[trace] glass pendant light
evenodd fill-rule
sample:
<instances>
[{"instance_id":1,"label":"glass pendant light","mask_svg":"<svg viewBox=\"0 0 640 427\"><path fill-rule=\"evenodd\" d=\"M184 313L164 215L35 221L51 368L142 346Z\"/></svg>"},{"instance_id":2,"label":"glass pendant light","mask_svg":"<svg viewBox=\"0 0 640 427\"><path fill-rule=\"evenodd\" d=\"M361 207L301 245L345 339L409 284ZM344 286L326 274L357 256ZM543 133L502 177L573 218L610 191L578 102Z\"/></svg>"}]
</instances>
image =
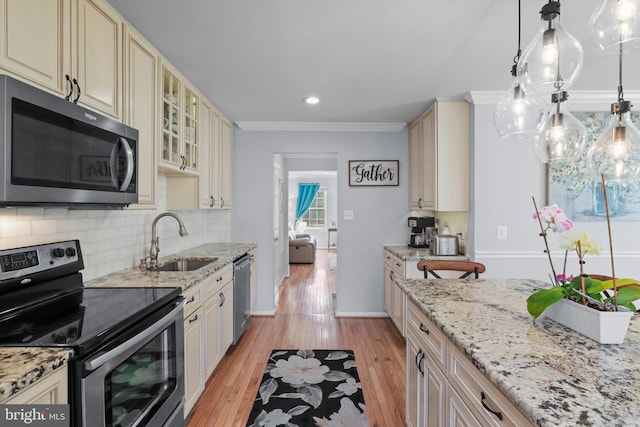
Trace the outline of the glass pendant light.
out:
<instances>
[{"instance_id":1,"label":"glass pendant light","mask_svg":"<svg viewBox=\"0 0 640 427\"><path fill-rule=\"evenodd\" d=\"M589 24L589 35L591 40L601 54L618 54L618 45L622 45L624 53L640 47L640 0L603 0L600 6L595 10L590 19Z\"/></svg>"},{"instance_id":2,"label":"glass pendant light","mask_svg":"<svg viewBox=\"0 0 640 427\"><path fill-rule=\"evenodd\" d=\"M576 81L581 71L583 63L583 49L578 40L564 29L559 22L560 10L560 1L550 1L541 8L541 25L539 33L526 48L518 64L517 72L522 86L527 94L547 95L570 88Z\"/></svg>"},{"instance_id":3,"label":"glass pendant light","mask_svg":"<svg viewBox=\"0 0 640 427\"><path fill-rule=\"evenodd\" d=\"M537 138L544 124L547 113L547 104L539 97L527 96L521 86L517 74L517 66L521 53L520 44L521 22L520 12L522 3L518 0L518 48L517 53L513 60L514 63L511 69L512 81L508 92L498 103L494 112L494 125L499 135L504 139L527 140L535 141Z\"/></svg>"},{"instance_id":4,"label":"glass pendant light","mask_svg":"<svg viewBox=\"0 0 640 427\"><path fill-rule=\"evenodd\" d=\"M572 114L564 107L564 102L568 99L568 95L566 91L561 91L552 95L552 102L556 107L554 113L550 114L541 133L540 137L534 145L534 150L539 160L544 163L556 161L566 161L576 159L579 155L583 153L586 143L587 130L583 124Z\"/></svg>"},{"instance_id":5,"label":"glass pendant light","mask_svg":"<svg viewBox=\"0 0 640 427\"><path fill-rule=\"evenodd\" d=\"M625 185L637 184L640 178L640 133L630 119L631 103L624 100L622 84L622 45L618 45L619 55L619 74L618 101L611 105L611 118L609 126L588 150L587 155L587 165L596 180L603 174L608 183L621 183Z\"/></svg>"}]
</instances>

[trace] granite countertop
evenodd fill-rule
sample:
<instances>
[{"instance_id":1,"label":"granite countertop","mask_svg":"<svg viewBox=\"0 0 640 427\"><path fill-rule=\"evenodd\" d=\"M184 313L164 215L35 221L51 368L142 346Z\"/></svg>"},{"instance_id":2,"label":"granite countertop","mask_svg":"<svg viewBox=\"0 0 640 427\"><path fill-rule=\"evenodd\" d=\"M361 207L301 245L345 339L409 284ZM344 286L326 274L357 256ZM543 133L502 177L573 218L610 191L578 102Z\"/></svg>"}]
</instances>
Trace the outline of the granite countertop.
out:
<instances>
[{"instance_id":1,"label":"granite countertop","mask_svg":"<svg viewBox=\"0 0 640 427\"><path fill-rule=\"evenodd\" d=\"M217 257L217 260L200 269L186 272L170 272L144 271L137 267L128 268L84 283L84 287L179 287L184 290L200 282L210 275L230 264L236 259L257 247L252 243L212 243L203 245L168 256L158 258L158 264L162 265L172 261L176 258L188 257L199 258Z\"/></svg>"},{"instance_id":2,"label":"granite countertop","mask_svg":"<svg viewBox=\"0 0 640 427\"><path fill-rule=\"evenodd\" d=\"M437 280L396 278L397 282L421 309L500 391L537 426L640 426L640 320L637 315L632 319L624 343L619 345L601 345L548 319L539 318L535 323L526 310L526 299L534 287L547 286L537 281L487 279L473 280L463 279Z\"/></svg>"},{"instance_id":3,"label":"granite countertop","mask_svg":"<svg viewBox=\"0 0 640 427\"><path fill-rule=\"evenodd\" d=\"M72 352L70 349L50 348L33 348L11 347L4 347L0 349L0 404L7 399L22 389L32 384L50 372L62 366L66 365Z\"/></svg>"},{"instance_id":4,"label":"granite countertop","mask_svg":"<svg viewBox=\"0 0 640 427\"><path fill-rule=\"evenodd\" d=\"M168 256L159 258L159 266L180 257L189 257L202 258L217 257L216 261L200 269L188 272L169 272L143 271L136 267L123 270L84 283L84 287L179 287L185 289L198 283L217 271L230 264L236 259L257 247L252 243L212 243L203 245ZM0 402L6 399L25 387L33 383L50 371L67 363L72 351L68 349L50 348L0 347Z\"/></svg>"},{"instance_id":5,"label":"granite countertop","mask_svg":"<svg viewBox=\"0 0 640 427\"><path fill-rule=\"evenodd\" d=\"M439 256L433 255L429 248L413 248L406 245L403 246L399 245L385 245L384 248L405 261L435 260L469 260L469 256L463 255Z\"/></svg>"}]
</instances>

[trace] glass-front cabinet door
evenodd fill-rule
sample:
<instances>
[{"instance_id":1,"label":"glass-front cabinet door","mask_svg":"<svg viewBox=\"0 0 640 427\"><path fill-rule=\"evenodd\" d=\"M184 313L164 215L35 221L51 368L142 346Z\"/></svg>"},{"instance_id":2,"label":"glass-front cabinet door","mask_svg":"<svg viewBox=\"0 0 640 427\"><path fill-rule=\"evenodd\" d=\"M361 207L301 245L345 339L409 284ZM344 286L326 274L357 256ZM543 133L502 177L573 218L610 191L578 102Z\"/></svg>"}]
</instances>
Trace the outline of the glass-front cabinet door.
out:
<instances>
[{"instance_id":1,"label":"glass-front cabinet door","mask_svg":"<svg viewBox=\"0 0 640 427\"><path fill-rule=\"evenodd\" d=\"M161 157L161 161L180 167L183 163L180 151L180 128L181 124L179 119L180 81L170 72L165 68L163 68L163 135Z\"/></svg>"},{"instance_id":2,"label":"glass-front cabinet door","mask_svg":"<svg viewBox=\"0 0 640 427\"><path fill-rule=\"evenodd\" d=\"M166 63L162 67L162 136L160 162L160 168L173 174L183 172L193 175L199 171L199 135L198 130L199 120L200 98L194 89L190 89L187 80L176 70Z\"/></svg>"},{"instance_id":3,"label":"glass-front cabinet door","mask_svg":"<svg viewBox=\"0 0 640 427\"><path fill-rule=\"evenodd\" d=\"M197 131L198 127L199 99L192 91L185 87L184 94L184 116L185 120L184 133L184 146L185 148L184 152L186 169L188 168L197 170L199 165L198 152L198 136Z\"/></svg>"}]
</instances>

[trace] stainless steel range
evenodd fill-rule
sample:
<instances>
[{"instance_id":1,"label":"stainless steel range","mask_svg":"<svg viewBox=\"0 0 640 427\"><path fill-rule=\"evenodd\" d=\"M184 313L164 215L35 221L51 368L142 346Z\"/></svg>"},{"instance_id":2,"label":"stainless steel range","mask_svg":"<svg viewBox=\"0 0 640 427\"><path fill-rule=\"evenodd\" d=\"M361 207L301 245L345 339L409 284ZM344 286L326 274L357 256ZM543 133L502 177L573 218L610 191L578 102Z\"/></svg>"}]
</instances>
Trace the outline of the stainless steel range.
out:
<instances>
[{"instance_id":1,"label":"stainless steel range","mask_svg":"<svg viewBox=\"0 0 640 427\"><path fill-rule=\"evenodd\" d=\"M184 383L183 372L183 303L180 288L84 288L80 271L84 268L79 240L68 241L0 251L0 346L37 347L67 347L73 350L70 366L69 391L73 426L183 426Z\"/></svg>"}]
</instances>

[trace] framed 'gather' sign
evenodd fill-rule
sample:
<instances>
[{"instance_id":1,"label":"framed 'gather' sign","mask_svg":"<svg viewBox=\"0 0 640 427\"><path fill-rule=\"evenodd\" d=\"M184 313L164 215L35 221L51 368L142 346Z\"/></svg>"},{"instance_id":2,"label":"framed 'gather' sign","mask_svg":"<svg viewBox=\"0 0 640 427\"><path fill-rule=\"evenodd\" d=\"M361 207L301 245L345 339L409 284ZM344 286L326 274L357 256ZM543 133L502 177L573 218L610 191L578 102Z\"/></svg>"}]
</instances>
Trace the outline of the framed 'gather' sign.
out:
<instances>
[{"instance_id":1,"label":"framed 'gather' sign","mask_svg":"<svg viewBox=\"0 0 640 427\"><path fill-rule=\"evenodd\" d=\"M349 186L399 186L399 160L349 160Z\"/></svg>"}]
</instances>

